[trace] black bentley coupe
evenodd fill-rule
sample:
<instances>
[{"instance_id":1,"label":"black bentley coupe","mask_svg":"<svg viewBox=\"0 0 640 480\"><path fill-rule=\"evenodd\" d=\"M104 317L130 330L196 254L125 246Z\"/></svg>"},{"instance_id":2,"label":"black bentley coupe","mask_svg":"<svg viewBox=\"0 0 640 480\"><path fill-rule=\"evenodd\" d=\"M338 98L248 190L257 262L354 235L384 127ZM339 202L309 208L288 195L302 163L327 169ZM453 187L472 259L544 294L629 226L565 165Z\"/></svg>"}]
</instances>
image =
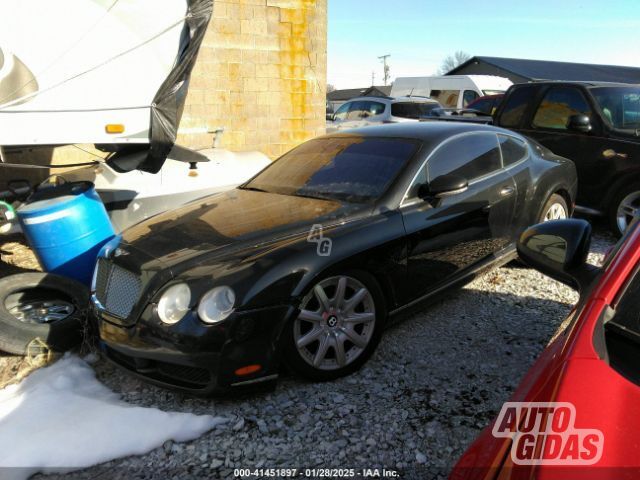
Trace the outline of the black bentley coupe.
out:
<instances>
[{"instance_id":1,"label":"black bentley coupe","mask_svg":"<svg viewBox=\"0 0 640 480\"><path fill-rule=\"evenodd\" d=\"M292 150L238 188L207 197L137 224L103 249L94 274L93 303L99 326L101 347L106 357L124 368L159 384L203 394L266 382L273 384L283 363L298 374L313 380L330 380L354 372L372 355L386 325L397 313L470 278L487 267L500 265L515 257L515 241L524 228L539 221L566 218L572 213L577 186L575 166L538 144L506 129L476 124L435 122L387 125L315 138Z\"/></svg>"}]
</instances>

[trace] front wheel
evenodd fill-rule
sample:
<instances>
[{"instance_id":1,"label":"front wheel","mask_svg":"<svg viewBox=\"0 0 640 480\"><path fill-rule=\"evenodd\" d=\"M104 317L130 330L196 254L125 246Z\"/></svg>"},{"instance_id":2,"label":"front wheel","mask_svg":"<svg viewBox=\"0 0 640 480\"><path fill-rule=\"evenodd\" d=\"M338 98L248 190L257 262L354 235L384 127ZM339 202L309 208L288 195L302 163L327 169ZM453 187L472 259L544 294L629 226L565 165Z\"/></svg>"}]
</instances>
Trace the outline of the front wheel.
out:
<instances>
[{"instance_id":1,"label":"front wheel","mask_svg":"<svg viewBox=\"0 0 640 480\"><path fill-rule=\"evenodd\" d=\"M618 237L622 236L626 231L636 216L640 214L640 183L635 183L622 188L614 198L609 209L609 221L611 229Z\"/></svg>"},{"instance_id":2,"label":"front wheel","mask_svg":"<svg viewBox=\"0 0 640 480\"><path fill-rule=\"evenodd\" d=\"M386 314L382 292L374 278L365 272L353 271L342 274L325 277L314 284L301 302L298 315L287 325L284 335L284 359L289 368L304 377L313 380L332 380L349 374L360 368L372 354L380 339Z\"/></svg>"},{"instance_id":3,"label":"front wheel","mask_svg":"<svg viewBox=\"0 0 640 480\"><path fill-rule=\"evenodd\" d=\"M546 222L556 220L563 220L569 218L569 209L566 201L560 194L552 194L543 207L541 216L539 220L541 222Z\"/></svg>"}]
</instances>

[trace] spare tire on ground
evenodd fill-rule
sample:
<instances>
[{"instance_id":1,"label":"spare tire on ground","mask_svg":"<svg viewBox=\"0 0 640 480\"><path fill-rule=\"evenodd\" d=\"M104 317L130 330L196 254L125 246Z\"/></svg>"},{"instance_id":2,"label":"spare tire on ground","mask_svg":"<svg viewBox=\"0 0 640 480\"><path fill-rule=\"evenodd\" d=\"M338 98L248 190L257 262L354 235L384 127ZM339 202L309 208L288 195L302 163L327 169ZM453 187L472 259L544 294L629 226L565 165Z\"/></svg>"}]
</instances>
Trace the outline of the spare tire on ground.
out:
<instances>
[{"instance_id":1,"label":"spare tire on ground","mask_svg":"<svg viewBox=\"0 0 640 480\"><path fill-rule=\"evenodd\" d=\"M21 355L33 352L31 347L40 345L44 350L44 344L49 349L55 351L65 351L79 344L82 340L87 324L86 320L89 303L89 291L87 287L74 280L59 275L44 273L23 273L8 276L0 279L0 350L10 353Z\"/></svg>"}]
</instances>

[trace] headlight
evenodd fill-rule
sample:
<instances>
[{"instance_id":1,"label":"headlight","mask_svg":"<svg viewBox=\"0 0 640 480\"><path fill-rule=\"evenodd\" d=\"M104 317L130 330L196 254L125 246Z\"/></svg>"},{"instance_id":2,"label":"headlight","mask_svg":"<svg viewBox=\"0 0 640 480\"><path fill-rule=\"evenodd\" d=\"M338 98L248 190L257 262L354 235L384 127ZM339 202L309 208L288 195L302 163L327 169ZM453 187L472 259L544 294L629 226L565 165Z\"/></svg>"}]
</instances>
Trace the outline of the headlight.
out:
<instances>
[{"instance_id":1,"label":"headlight","mask_svg":"<svg viewBox=\"0 0 640 480\"><path fill-rule=\"evenodd\" d=\"M191 293L189 288L186 284L182 283L173 286L166 290L158 303L158 314L163 323L170 324L174 324L181 320L189 309L189 306L191 298Z\"/></svg>"},{"instance_id":2,"label":"headlight","mask_svg":"<svg viewBox=\"0 0 640 480\"><path fill-rule=\"evenodd\" d=\"M224 286L220 286L214 288L205 294L200 301L198 308L198 314L201 320L207 323L214 323L222 321L232 313L235 301L235 296L234 292L230 287Z\"/></svg>"}]
</instances>

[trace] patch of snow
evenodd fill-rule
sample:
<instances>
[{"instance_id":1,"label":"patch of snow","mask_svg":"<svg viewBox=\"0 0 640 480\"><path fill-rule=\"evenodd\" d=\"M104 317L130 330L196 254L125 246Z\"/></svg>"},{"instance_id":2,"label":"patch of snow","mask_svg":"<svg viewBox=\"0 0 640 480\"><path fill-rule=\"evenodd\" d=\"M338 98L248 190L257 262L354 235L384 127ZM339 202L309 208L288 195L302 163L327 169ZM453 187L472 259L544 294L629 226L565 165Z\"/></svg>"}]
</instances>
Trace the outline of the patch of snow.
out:
<instances>
[{"instance_id":1,"label":"patch of snow","mask_svg":"<svg viewBox=\"0 0 640 480\"><path fill-rule=\"evenodd\" d=\"M195 439L219 424L226 422L226 418L175 412L164 412L157 409L132 406L120 400L118 395L98 381L92 368L83 360L76 356L68 354L55 364L34 372L20 383L0 390L0 466L2 479L25 479L36 472L71 471L129 455L141 455L161 446L169 439L179 442Z\"/></svg>"}]
</instances>

